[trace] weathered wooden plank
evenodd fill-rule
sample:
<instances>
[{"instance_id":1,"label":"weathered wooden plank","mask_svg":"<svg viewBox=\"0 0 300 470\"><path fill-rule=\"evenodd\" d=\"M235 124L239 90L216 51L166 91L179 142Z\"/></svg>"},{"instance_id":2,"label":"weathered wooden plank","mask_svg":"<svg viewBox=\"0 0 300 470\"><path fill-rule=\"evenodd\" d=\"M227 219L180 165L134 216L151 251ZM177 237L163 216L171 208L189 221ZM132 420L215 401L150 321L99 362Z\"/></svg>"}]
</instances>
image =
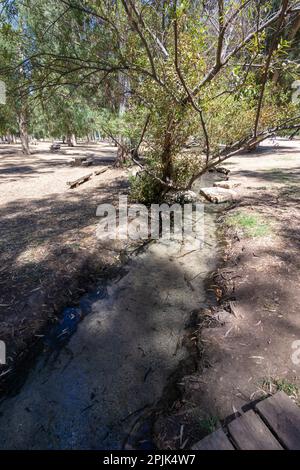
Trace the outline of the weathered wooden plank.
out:
<instances>
[{"instance_id":1,"label":"weathered wooden plank","mask_svg":"<svg viewBox=\"0 0 300 470\"><path fill-rule=\"evenodd\" d=\"M228 429L231 437L239 450L281 450L282 447L264 423L258 415L252 410L251 410L237 418L228 425Z\"/></svg>"},{"instance_id":2,"label":"weathered wooden plank","mask_svg":"<svg viewBox=\"0 0 300 470\"><path fill-rule=\"evenodd\" d=\"M241 183L234 181L216 181L218 182L214 182L213 186L218 188L231 189L237 188L237 187L241 185Z\"/></svg>"},{"instance_id":3,"label":"weathered wooden plank","mask_svg":"<svg viewBox=\"0 0 300 470\"><path fill-rule=\"evenodd\" d=\"M300 450L300 409L284 392L280 391L273 396L262 401L256 404L256 409L267 423L270 428L275 433L286 448L292 450Z\"/></svg>"},{"instance_id":4,"label":"weathered wooden plank","mask_svg":"<svg viewBox=\"0 0 300 470\"><path fill-rule=\"evenodd\" d=\"M68 182L66 183L69 185L70 189L72 189L82 184L90 179L93 175L93 173L88 173L90 174L84 175L85 176L79 178L74 181Z\"/></svg>"},{"instance_id":5,"label":"weathered wooden plank","mask_svg":"<svg viewBox=\"0 0 300 470\"><path fill-rule=\"evenodd\" d=\"M99 170L94 171L94 175L96 176L101 174L107 171L110 167L105 167L107 168L103 168Z\"/></svg>"},{"instance_id":6,"label":"weathered wooden plank","mask_svg":"<svg viewBox=\"0 0 300 470\"><path fill-rule=\"evenodd\" d=\"M235 200L237 198L237 194L235 191L227 189L214 187L210 187L206 188L200 188L199 193L203 196L209 201L215 203L219 203L231 201Z\"/></svg>"},{"instance_id":7,"label":"weathered wooden plank","mask_svg":"<svg viewBox=\"0 0 300 470\"><path fill-rule=\"evenodd\" d=\"M222 428L218 429L218 430L207 436L197 443L192 447L192 450L234 450L233 446L222 429Z\"/></svg>"}]
</instances>

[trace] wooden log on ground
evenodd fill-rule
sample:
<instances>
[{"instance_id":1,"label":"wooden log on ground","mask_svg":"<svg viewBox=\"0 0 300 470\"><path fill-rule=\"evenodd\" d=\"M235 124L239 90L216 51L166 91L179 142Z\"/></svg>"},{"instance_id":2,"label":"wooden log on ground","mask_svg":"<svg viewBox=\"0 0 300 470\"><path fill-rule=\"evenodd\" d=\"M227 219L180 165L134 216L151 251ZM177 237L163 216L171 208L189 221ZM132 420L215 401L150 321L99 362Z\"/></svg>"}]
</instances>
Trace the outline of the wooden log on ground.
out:
<instances>
[{"instance_id":1,"label":"wooden log on ground","mask_svg":"<svg viewBox=\"0 0 300 470\"><path fill-rule=\"evenodd\" d=\"M56 143L53 143L50 147L50 151L54 152L60 150L61 147L60 144Z\"/></svg>"},{"instance_id":2,"label":"wooden log on ground","mask_svg":"<svg viewBox=\"0 0 300 470\"><path fill-rule=\"evenodd\" d=\"M83 161L82 160L81 166L88 167L86 166L91 166L93 163L93 159L91 158L89 158L87 159Z\"/></svg>"},{"instance_id":3,"label":"wooden log on ground","mask_svg":"<svg viewBox=\"0 0 300 470\"><path fill-rule=\"evenodd\" d=\"M237 187L241 185L240 183L232 181L218 181L213 184L214 187L228 189L232 189Z\"/></svg>"},{"instance_id":4,"label":"wooden log on ground","mask_svg":"<svg viewBox=\"0 0 300 470\"><path fill-rule=\"evenodd\" d=\"M94 175L96 176L101 174L105 172L110 168L108 167L104 168L103 168L99 170L94 171Z\"/></svg>"},{"instance_id":5,"label":"wooden log on ground","mask_svg":"<svg viewBox=\"0 0 300 470\"><path fill-rule=\"evenodd\" d=\"M222 203L231 201L236 200L237 196L236 192L228 189L214 187L211 187L207 188L203 188L199 191L201 195L205 197L209 202L216 203Z\"/></svg>"},{"instance_id":6,"label":"wooden log on ground","mask_svg":"<svg viewBox=\"0 0 300 470\"><path fill-rule=\"evenodd\" d=\"M110 168L108 167L97 170L92 173L90 173L71 182L67 182L68 186L69 184L69 189L71 189L75 188L80 185L89 180L93 177L91 176L97 176L104 173L105 172Z\"/></svg>"},{"instance_id":7,"label":"wooden log on ground","mask_svg":"<svg viewBox=\"0 0 300 470\"><path fill-rule=\"evenodd\" d=\"M71 182L67 182L68 186L69 184L70 189L72 189L82 184L90 179L93 175L93 173L88 173L90 174L84 175L84 176L77 179Z\"/></svg>"},{"instance_id":8,"label":"wooden log on ground","mask_svg":"<svg viewBox=\"0 0 300 470\"><path fill-rule=\"evenodd\" d=\"M224 174L227 176L230 172L231 171L227 168L220 166L219 167L215 167L211 169L207 170L210 172L216 172Z\"/></svg>"}]
</instances>

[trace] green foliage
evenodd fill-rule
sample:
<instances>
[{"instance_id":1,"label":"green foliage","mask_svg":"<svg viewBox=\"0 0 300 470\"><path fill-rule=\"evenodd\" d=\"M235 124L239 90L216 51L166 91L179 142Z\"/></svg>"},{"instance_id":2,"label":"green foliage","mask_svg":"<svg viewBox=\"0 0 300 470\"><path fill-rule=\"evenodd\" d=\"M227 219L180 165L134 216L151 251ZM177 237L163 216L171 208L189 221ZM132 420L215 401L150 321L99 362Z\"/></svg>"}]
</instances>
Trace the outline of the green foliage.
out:
<instances>
[{"instance_id":1,"label":"green foliage","mask_svg":"<svg viewBox=\"0 0 300 470\"><path fill-rule=\"evenodd\" d=\"M268 377L262 380L262 388L268 392L269 393L273 394L277 392L278 391L282 391L288 395L289 396L299 401L300 396L299 395L299 389L297 385L295 383L291 382L284 378L280 378Z\"/></svg>"},{"instance_id":2,"label":"green foliage","mask_svg":"<svg viewBox=\"0 0 300 470\"><path fill-rule=\"evenodd\" d=\"M248 213L239 211L227 217L226 222L229 226L238 229L242 230L244 236L251 238L268 236L271 232L271 226L262 218L260 214L252 213Z\"/></svg>"},{"instance_id":3,"label":"green foliage","mask_svg":"<svg viewBox=\"0 0 300 470\"><path fill-rule=\"evenodd\" d=\"M205 434L210 434L215 431L218 427L219 423L219 420L217 416L208 416L207 418L200 420L199 426L201 431L207 433Z\"/></svg>"},{"instance_id":4,"label":"green foliage","mask_svg":"<svg viewBox=\"0 0 300 470\"><path fill-rule=\"evenodd\" d=\"M141 173L134 177L133 176L129 178L130 184L130 197L132 201L136 202L140 202L147 205L152 203L156 203L160 202L161 197L160 186L158 182L153 178L149 175L145 173Z\"/></svg>"},{"instance_id":5,"label":"green foliage","mask_svg":"<svg viewBox=\"0 0 300 470\"><path fill-rule=\"evenodd\" d=\"M291 85L297 74L290 59L295 57L296 41L289 35L294 21L285 20L287 32L280 31L277 44L272 48L277 23L257 29L257 23L262 24L280 9L282 2L230 0L224 3L224 11L220 17L217 2L148 2L133 0L131 8L125 8L128 3L117 0L73 2L67 8L65 3L54 0L9 0L0 14L0 53L3 60L0 69L0 79L7 81L9 106L0 118L2 133L16 128L20 114L26 115L29 130L33 135L58 137L64 134L75 134L80 137L95 131L114 139L130 150L138 147L142 133L144 138L140 150L148 167L155 175L176 187L188 187L194 177L206 169L208 162L217 159L224 146L235 149L258 133L266 132L300 113L300 106L291 103L292 90ZM156 197L157 187L162 192L162 186L145 174L132 183L133 196L145 199ZM182 151L192 139L198 144L192 152ZM269 71L264 73L269 52L272 52ZM223 39L218 33L221 24L226 25ZM261 108L257 120L258 104L263 90ZM279 70L281 79L276 82L273 77ZM296 4L296 0L290 0L290 5Z\"/></svg>"}]
</instances>

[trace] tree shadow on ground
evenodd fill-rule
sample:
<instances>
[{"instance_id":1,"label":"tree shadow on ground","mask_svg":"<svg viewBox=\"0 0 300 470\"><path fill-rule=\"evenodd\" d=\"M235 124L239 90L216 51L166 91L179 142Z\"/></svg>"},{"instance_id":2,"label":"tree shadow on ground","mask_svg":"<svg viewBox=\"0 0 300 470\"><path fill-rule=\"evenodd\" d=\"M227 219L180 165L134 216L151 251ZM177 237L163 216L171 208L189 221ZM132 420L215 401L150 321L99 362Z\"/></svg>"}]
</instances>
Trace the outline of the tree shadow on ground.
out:
<instances>
[{"instance_id":1,"label":"tree shadow on ground","mask_svg":"<svg viewBox=\"0 0 300 470\"><path fill-rule=\"evenodd\" d=\"M77 298L98 279L106 275L106 271L120 264L119 255L125 247L118 243L104 244L96 238L95 233L97 221L96 210L99 203L115 203L118 194L127 192L127 182L123 177L110 183L100 185L96 188L83 189L79 192L70 192L37 199L16 200L0 207L1 226L0 251L1 275L0 292L0 312L1 325L0 336L7 344L8 354L11 358L11 367L38 338L34 337L51 321L53 322L65 304Z\"/></svg>"}]
</instances>

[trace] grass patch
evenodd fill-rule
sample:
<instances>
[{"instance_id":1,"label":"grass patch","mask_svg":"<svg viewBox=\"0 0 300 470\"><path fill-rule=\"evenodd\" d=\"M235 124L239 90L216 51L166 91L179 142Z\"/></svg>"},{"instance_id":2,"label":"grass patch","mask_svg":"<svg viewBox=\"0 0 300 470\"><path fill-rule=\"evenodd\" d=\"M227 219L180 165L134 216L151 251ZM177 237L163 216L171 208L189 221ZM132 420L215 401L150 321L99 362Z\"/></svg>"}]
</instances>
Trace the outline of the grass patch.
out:
<instances>
[{"instance_id":1,"label":"grass patch","mask_svg":"<svg viewBox=\"0 0 300 470\"><path fill-rule=\"evenodd\" d=\"M210 434L215 431L218 427L219 425L219 421L218 417L214 416L210 416L206 418L201 420L200 420L199 424L201 431L207 433L205 434Z\"/></svg>"},{"instance_id":2,"label":"grass patch","mask_svg":"<svg viewBox=\"0 0 300 470\"><path fill-rule=\"evenodd\" d=\"M278 391L282 391L292 398L294 398L298 403L300 398L299 393L299 388L293 383L285 379L278 379L270 377L268 378L263 379L262 386L263 390L267 391L269 393L273 394L277 392Z\"/></svg>"},{"instance_id":3,"label":"grass patch","mask_svg":"<svg viewBox=\"0 0 300 470\"><path fill-rule=\"evenodd\" d=\"M256 237L263 237L269 235L271 232L271 226L258 214L251 214L239 211L227 217L226 222L228 226L238 229L242 230L244 236L253 238Z\"/></svg>"}]
</instances>

